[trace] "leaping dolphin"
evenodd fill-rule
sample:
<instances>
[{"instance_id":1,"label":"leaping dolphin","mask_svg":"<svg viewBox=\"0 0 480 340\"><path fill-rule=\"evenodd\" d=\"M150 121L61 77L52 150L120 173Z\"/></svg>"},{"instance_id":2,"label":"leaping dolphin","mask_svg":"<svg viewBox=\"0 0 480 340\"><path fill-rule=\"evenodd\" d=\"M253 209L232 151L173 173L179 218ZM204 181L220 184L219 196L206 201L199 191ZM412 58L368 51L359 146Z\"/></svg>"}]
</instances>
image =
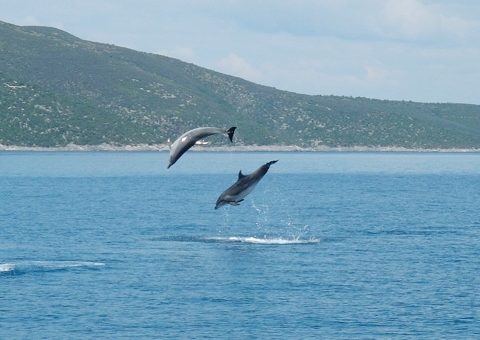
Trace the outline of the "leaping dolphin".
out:
<instances>
[{"instance_id":1,"label":"leaping dolphin","mask_svg":"<svg viewBox=\"0 0 480 340\"><path fill-rule=\"evenodd\" d=\"M239 205L250 192L252 192L255 187L268 171L271 165L277 162L279 160L274 160L276 161L271 161L263 165L249 175L244 175L240 169L238 176L238 180L230 187L221 194L217 200L216 204L215 209L217 209L224 205L228 204L233 205Z\"/></svg>"},{"instance_id":2,"label":"leaping dolphin","mask_svg":"<svg viewBox=\"0 0 480 340\"><path fill-rule=\"evenodd\" d=\"M236 127L232 127L228 129L224 129L213 127L201 127L199 128L193 129L183 134L171 145L169 163L167 168L169 168L189 149L198 141L202 139L211 135L218 134L227 134L231 142L233 141L233 137Z\"/></svg>"}]
</instances>

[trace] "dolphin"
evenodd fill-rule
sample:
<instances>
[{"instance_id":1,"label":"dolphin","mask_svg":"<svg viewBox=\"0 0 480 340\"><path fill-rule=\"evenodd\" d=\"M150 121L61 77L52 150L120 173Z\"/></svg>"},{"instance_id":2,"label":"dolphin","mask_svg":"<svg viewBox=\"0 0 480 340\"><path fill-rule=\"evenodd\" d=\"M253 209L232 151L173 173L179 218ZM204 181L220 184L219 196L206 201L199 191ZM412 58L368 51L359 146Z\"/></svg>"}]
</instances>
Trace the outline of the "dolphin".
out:
<instances>
[{"instance_id":1,"label":"dolphin","mask_svg":"<svg viewBox=\"0 0 480 340\"><path fill-rule=\"evenodd\" d=\"M169 163L167 169L171 167L180 157L198 141L202 139L211 135L218 134L227 134L231 142L233 142L233 137L236 127L232 127L228 129L224 129L213 127L198 127L200 128L193 129L183 134L171 145Z\"/></svg>"},{"instance_id":2,"label":"dolphin","mask_svg":"<svg viewBox=\"0 0 480 340\"><path fill-rule=\"evenodd\" d=\"M244 175L240 169L237 181L220 195L216 203L215 210L227 204L234 205L239 205L250 192L252 192L255 187L268 171L271 165L279 161L275 160L267 163L263 165L249 175Z\"/></svg>"}]
</instances>

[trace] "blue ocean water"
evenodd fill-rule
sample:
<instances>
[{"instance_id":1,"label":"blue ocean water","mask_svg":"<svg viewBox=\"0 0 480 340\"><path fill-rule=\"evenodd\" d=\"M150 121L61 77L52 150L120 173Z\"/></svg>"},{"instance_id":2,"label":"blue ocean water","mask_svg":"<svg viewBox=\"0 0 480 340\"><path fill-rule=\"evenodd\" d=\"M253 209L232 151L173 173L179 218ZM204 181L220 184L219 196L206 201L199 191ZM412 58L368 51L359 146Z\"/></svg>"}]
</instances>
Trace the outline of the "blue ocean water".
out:
<instances>
[{"instance_id":1,"label":"blue ocean water","mask_svg":"<svg viewBox=\"0 0 480 340\"><path fill-rule=\"evenodd\" d=\"M49 152L1 152L0 157L0 338L323 338L480 338L480 154L418 153L225 153L189 152L167 172L167 153ZM239 170L249 173L265 162L275 159L279 161L240 206L213 209L218 195L235 181Z\"/></svg>"}]
</instances>

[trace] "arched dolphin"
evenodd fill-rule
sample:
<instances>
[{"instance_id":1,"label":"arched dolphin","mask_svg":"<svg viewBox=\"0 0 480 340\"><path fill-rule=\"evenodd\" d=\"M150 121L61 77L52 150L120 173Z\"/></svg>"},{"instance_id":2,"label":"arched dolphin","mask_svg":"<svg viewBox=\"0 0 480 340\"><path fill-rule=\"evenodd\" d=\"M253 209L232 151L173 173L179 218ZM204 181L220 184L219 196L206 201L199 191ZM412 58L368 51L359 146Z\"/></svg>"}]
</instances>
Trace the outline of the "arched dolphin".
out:
<instances>
[{"instance_id":1,"label":"arched dolphin","mask_svg":"<svg viewBox=\"0 0 480 340\"><path fill-rule=\"evenodd\" d=\"M169 164L167 168L169 168L189 149L198 141L202 139L211 135L218 134L227 134L231 142L233 141L233 137L236 127L232 127L228 129L224 129L213 127L201 127L189 131L181 135L171 146L170 153Z\"/></svg>"},{"instance_id":2,"label":"arched dolphin","mask_svg":"<svg viewBox=\"0 0 480 340\"><path fill-rule=\"evenodd\" d=\"M249 175L243 175L241 169L238 175L238 180L230 187L221 194L217 200L215 210L226 204L239 205L250 192L252 192L255 187L268 171L271 165L277 162L279 160L274 160L276 161L271 161L263 165Z\"/></svg>"}]
</instances>

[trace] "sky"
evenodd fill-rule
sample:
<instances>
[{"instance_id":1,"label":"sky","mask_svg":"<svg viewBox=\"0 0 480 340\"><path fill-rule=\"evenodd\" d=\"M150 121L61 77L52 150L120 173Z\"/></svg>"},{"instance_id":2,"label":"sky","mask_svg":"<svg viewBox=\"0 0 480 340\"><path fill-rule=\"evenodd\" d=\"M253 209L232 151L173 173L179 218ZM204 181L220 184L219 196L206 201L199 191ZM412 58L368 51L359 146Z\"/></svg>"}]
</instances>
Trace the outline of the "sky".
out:
<instances>
[{"instance_id":1,"label":"sky","mask_svg":"<svg viewBox=\"0 0 480 340\"><path fill-rule=\"evenodd\" d=\"M0 20L19 25L36 25L57 27L83 39L113 44L141 51L165 55L224 73L237 76L261 84L293 92L316 95L334 95L428 102L448 102L480 104L480 1L472 0L213 0L0 0Z\"/></svg>"}]
</instances>

